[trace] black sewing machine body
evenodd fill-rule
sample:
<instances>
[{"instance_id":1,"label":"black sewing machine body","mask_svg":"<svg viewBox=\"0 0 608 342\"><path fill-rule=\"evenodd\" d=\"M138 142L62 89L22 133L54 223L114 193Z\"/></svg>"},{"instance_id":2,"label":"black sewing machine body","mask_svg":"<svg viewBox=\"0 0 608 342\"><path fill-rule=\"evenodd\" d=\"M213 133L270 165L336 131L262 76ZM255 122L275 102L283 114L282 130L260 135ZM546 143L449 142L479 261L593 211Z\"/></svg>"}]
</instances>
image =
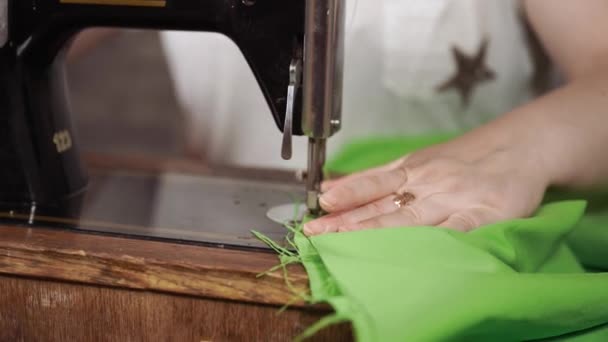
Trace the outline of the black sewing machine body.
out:
<instances>
[{"instance_id":1,"label":"black sewing machine body","mask_svg":"<svg viewBox=\"0 0 608 342\"><path fill-rule=\"evenodd\" d=\"M219 32L228 36L238 45L251 67L279 128L283 130L286 108L286 97L290 79L290 63L295 56L302 56L305 21L305 0L161 0L6 0L8 5L8 37L4 43L0 40L0 209L17 213L56 215L72 215L79 211L79 198L86 190L87 178L80 160L77 137L71 125L69 102L64 74L64 56L70 41L81 30L88 27L122 27ZM294 106L293 134L303 134L301 123L302 106ZM112 113L108 113L108 120L112 120Z\"/></svg>"}]
</instances>

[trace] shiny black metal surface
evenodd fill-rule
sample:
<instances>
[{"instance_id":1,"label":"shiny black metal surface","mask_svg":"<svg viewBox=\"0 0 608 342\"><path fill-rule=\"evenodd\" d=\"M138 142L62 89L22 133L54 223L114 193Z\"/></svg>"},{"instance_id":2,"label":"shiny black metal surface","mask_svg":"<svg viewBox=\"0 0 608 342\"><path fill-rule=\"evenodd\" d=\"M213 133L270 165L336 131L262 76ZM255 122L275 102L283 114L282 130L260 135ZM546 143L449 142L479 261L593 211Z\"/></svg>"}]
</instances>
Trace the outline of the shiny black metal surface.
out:
<instances>
[{"instance_id":1,"label":"shiny black metal surface","mask_svg":"<svg viewBox=\"0 0 608 342\"><path fill-rule=\"evenodd\" d=\"M78 141L70 120L70 108L64 74L64 53L71 39L83 28L105 26L218 32L228 36L238 45L253 70L278 127L282 129L285 112L285 100L289 79L289 65L294 54L301 55L304 27L304 12L305 0L168 0L160 8L126 4L129 0L120 5L109 5L103 0L97 1L105 4L75 4L60 0L9 0L9 41L0 51L0 190L0 209L20 212L59 215L71 215L79 210L79 203L87 184L86 176L79 158ZM294 134L301 134L301 106L297 105L294 117ZM203 71L199 77L206 77Z\"/></svg>"}]
</instances>

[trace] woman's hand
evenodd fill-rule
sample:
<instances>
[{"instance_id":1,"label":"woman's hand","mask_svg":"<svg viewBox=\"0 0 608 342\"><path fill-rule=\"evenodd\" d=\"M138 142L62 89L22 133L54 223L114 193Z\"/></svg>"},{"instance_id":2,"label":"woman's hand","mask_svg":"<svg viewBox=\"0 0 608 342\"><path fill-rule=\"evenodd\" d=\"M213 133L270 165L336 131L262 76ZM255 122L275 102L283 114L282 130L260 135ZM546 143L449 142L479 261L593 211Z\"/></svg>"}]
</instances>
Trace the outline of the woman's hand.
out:
<instances>
[{"instance_id":1,"label":"woman's hand","mask_svg":"<svg viewBox=\"0 0 608 342\"><path fill-rule=\"evenodd\" d=\"M468 149L449 143L416 152L388 165L324 183L324 193L320 199L322 207L330 214L305 225L304 232L308 235L386 227L431 226L450 228L462 231L468 231L484 225L508 219L530 216L539 206L549 182L544 176L540 158L536 158L530 149L512 147L490 151L474 158L462 154ZM397 202L407 198L411 200L406 204Z\"/></svg>"},{"instance_id":2,"label":"woman's hand","mask_svg":"<svg viewBox=\"0 0 608 342\"><path fill-rule=\"evenodd\" d=\"M511 218L524 217L533 213L539 204L548 185L581 188L608 184L608 158L604 158L608 144L608 57L608 42L599 32L608 32L608 4L603 0L589 0L584 2L540 0L525 0L524 5L526 15L547 51L566 76L566 83L560 88L508 113L452 142L423 150L387 166L326 183L326 192L321 198L321 205L330 215L308 223L304 228L305 233L311 235L329 232L348 231L370 228L406 226L440 226L466 231L487 224ZM395 194L412 193L416 198L400 208L394 201ZM561 24L572 19L579 19L576 26Z\"/></svg>"}]
</instances>

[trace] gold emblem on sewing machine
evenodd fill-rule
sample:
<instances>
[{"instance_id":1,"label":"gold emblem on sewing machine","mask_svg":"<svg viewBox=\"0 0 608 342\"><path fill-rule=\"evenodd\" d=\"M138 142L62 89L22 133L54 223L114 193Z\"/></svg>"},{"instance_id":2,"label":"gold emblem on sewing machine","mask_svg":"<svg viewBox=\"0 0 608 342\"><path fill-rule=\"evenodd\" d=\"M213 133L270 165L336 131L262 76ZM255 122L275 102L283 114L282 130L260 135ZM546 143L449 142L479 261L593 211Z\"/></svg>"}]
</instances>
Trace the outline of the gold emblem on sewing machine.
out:
<instances>
[{"instance_id":1,"label":"gold emblem on sewing machine","mask_svg":"<svg viewBox=\"0 0 608 342\"><path fill-rule=\"evenodd\" d=\"M72 146L72 141L70 132L67 130L63 130L54 134L53 139L53 141L56 147L57 152L59 153L63 153L69 150Z\"/></svg>"},{"instance_id":2,"label":"gold emblem on sewing machine","mask_svg":"<svg viewBox=\"0 0 608 342\"><path fill-rule=\"evenodd\" d=\"M65 4L75 4L98 5L121 6L153 7L166 7L166 0L59 0L60 3Z\"/></svg>"}]
</instances>

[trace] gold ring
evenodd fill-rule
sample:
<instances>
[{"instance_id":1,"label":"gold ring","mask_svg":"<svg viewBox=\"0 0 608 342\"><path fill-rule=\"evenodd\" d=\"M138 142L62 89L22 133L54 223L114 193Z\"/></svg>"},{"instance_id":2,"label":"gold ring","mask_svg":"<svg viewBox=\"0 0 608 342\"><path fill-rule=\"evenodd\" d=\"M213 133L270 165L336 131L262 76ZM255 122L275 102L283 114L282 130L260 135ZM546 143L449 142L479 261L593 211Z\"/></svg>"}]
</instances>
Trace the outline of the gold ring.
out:
<instances>
[{"instance_id":1,"label":"gold ring","mask_svg":"<svg viewBox=\"0 0 608 342\"><path fill-rule=\"evenodd\" d=\"M398 208L401 208L407 205L411 202L416 199L415 195L409 192L405 192L401 194L397 193L393 199L393 201Z\"/></svg>"}]
</instances>

